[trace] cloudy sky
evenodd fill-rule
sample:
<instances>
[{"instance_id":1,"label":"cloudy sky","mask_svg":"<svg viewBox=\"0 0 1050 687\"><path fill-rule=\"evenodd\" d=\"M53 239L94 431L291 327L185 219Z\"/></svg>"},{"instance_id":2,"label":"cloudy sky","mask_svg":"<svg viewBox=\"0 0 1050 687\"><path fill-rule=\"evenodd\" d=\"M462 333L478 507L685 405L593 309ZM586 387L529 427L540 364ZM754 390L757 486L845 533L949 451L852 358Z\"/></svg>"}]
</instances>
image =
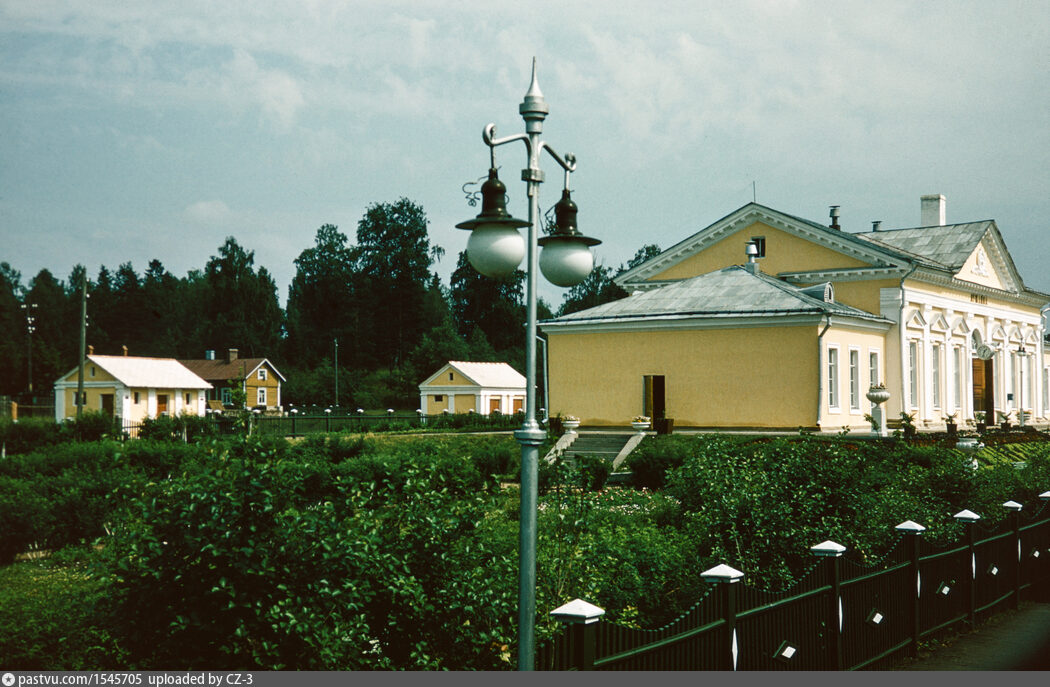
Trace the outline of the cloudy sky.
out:
<instances>
[{"instance_id":1,"label":"cloudy sky","mask_svg":"<svg viewBox=\"0 0 1050 687\"><path fill-rule=\"evenodd\" d=\"M517 107L528 87L532 56L538 58L540 86L551 109L543 135L556 151L576 154L580 166L572 181L582 231L603 240L596 253L604 264L620 265L646 242L667 247L752 200L821 222L832 204L840 205L845 229L863 232L877 219L887 228L918 225L921 194L943 193L950 223L995 218L1028 287L1050 292L1050 77L1050 4L1046 0L979 2L671 2L334 1L196 0L141 2L103 0L0 0L0 256L28 279L44 266L64 280L75 263L87 264L90 275L130 260L140 274L153 257L177 275L202 267L231 234L276 276L283 305L296 258L323 223L335 223L352 238L367 205L407 197L425 207L432 241L448 251L439 269L446 282L468 235L452 225L476 214L460 192L463 183L484 174L489 160L480 132L491 121L501 136L524 131ZM513 213L525 216L524 148L518 144L497 150ZM544 208L557 201L561 175L553 161L545 160ZM548 286L541 293L556 306L563 292Z\"/></svg>"}]
</instances>

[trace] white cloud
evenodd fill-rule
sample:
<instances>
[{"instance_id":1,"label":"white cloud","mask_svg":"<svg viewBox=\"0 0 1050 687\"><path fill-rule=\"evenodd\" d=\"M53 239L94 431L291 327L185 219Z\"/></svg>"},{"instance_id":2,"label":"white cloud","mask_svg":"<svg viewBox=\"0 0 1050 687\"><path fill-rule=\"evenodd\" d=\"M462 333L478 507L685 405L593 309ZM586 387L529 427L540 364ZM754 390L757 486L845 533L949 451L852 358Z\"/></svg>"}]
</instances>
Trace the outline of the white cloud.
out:
<instances>
[{"instance_id":1,"label":"white cloud","mask_svg":"<svg viewBox=\"0 0 1050 687\"><path fill-rule=\"evenodd\" d=\"M220 200L204 200L193 203L184 209L183 214L186 218L200 224L211 225L218 225L228 223L233 214L229 207Z\"/></svg>"}]
</instances>

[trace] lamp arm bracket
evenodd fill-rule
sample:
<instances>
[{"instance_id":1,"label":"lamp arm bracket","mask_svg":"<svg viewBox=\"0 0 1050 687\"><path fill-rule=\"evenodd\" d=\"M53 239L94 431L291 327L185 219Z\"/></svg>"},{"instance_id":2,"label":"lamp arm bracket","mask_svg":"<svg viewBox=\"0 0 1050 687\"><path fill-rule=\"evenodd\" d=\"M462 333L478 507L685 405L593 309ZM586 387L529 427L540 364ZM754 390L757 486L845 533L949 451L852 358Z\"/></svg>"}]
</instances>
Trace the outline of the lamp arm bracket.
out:
<instances>
[{"instance_id":1,"label":"lamp arm bracket","mask_svg":"<svg viewBox=\"0 0 1050 687\"><path fill-rule=\"evenodd\" d=\"M498 139L494 137L496 128L495 123L490 123L483 129L483 139L486 144L492 148L518 140L523 140L528 147L530 143L528 134L522 133L516 134Z\"/></svg>"}]
</instances>

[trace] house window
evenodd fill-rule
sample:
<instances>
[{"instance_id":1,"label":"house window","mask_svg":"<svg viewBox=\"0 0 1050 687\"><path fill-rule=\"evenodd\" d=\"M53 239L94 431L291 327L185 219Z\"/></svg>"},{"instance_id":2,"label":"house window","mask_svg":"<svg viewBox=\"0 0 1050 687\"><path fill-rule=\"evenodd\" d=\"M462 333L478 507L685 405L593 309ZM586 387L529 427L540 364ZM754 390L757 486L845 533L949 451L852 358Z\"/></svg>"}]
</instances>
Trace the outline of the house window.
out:
<instances>
[{"instance_id":1,"label":"house window","mask_svg":"<svg viewBox=\"0 0 1050 687\"><path fill-rule=\"evenodd\" d=\"M185 404L190 406L191 402L191 394L186 392L185 397Z\"/></svg>"},{"instance_id":2,"label":"house window","mask_svg":"<svg viewBox=\"0 0 1050 687\"><path fill-rule=\"evenodd\" d=\"M758 252L757 253L756 258L761 258L765 257L766 253L766 241L765 237L751 237L751 242L755 244Z\"/></svg>"},{"instance_id":3,"label":"house window","mask_svg":"<svg viewBox=\"0 0 1050 687\"><path fill-rule=\"evenodd\" d=\"M232 396L231 391L228 387L221 388L221 400L223 404L232 404Z\"/></svg>"},{"instance_id":4,"label":"house window","mask_svg":"<svg viewBox=\"0 0 1050 687\"><path fill-rule=\"evenodd\" d=\"M267 380L267 370L264 368L260 368L258 371L258 379L263 381Z\"/></svg>"},{"instance_id":5,"label":"house window","mask_svg":"<svg viewBox=\"0 0 1050 687\"><path fill-rule=\"evenodd\" d=\"M860 381L859 358L859 351L852 348L849 352L849 378L850 400L850 409L855 410L860 410Z\"/></svg>"},{"instance_id":6,"label":"house window","mask_svg":"<svg viewBox=\"0 0 1050 687\"><path fill-rule=\"evenodd\" d=\"M434 402L436 403L440 403L444 402L444 395L434 395Z\"/></svg>"},{"instance_id":7,"label":"house window","mask_svg":"<svg viewBox=\"0 0 1050 687\"><path fill-rule=\"evenodd\" d=\"M954 348L952 376L954 394L953 397L953 407L957 410L961 409L962 405L962 388L964 383L962 369L963 371L963 362L964 350L960 345Z\"/></svg>"},{"instance_id":8,"label":"house window","mask_svg":"<svg viewBox=\"0 0 1050 687\"><path fill-rule=\"evenodd\" d=\"M1015 408L1015 368L1016 370L1015 361L1016 355L1011 352L1006 358L1006 368L1007 392L1008 408Z\"/></svg>"},{"instance_id":9,"label":"house window","mask_svg":"<svg viewBox=\"0 0 1050 687\"><path fill-rule=\"evenodd\" d=\"M869 351L869 386L876 386L880 384L880 376L879 353L875 351Z\"/></svg>"},{"instance_id":10,"label":"house window","mask_svg":"<svg viewBox=\"0 0 1050 687\"><path fill-rule=\"evenodd\" d=\"M449 381L453 381L454 379L454 374L453 372L449 372Z\"/></svg>"},{"instance_id":11,"label":"house window","mask_svg":"<svg viewBox=\"0 0 1050 687\"><path fill-rule=\"evenodd\" d=\"M827 372L828 390L828 402L829 408L838 408L839 404L838 383L839 379L838 368L838 348L828 347L828 368Z\"/></svg>"},{"instance_id":12,"label":"house window","mask_svg":"<svg viewBox=\"0 0 1050 687\"><path fill-rule=\"evenodd\" d=\"M918 408L918 343L914 340L909 342L908 355L909 377L909 404L911 408Z\"/></svg>"},{"instance_id":13,"label":"house window","mask_svg":"<svg viewBox=\"0 0 1050 687\"><path fill-rule=\"evenodd\" d=\"M1043 369L1043 406L1044 412L1050 408L1050 367Z\"/></svg>"},{"instance_id":14,"label":"house window","mask_svg":"<svg viewBox=\"0 0 1050 687\"><path fill-rule=\"evenodd\" d=\"M96 370L95 366L91 366L90 371L90 377L94 378L96 375Z\"/></svg>"},{"instance_id":15,"label":"house window","mask_svg":"<svg viewBox=\"0 0 1050 687\"><path fill-rule=\"evenodd\" d=\"M257 405L265 406L267 403L267 396L265 387L261 387L257 389Z\"/></svg>"},{"instance_id":16,"label":"house window","mask_svg":"<svg viewBox=\"0 0 1050 687\"><path fill-rule=\"evenodd\" d=\"M139 403L140 405L140 392L134 392L134 404L138 405Z\"/></svg>"},{"instance_id":17,"label":"house window","mask_svg":"<svg viewBox=\"0 0 1050 687\"><path fill-rule=\"evenodd\" d=\"M941 408L941 344L935 342L931 349L931 359L930 363L931 367L932 383L932 398L934 408Z\"/></svg>"}]
</instances>

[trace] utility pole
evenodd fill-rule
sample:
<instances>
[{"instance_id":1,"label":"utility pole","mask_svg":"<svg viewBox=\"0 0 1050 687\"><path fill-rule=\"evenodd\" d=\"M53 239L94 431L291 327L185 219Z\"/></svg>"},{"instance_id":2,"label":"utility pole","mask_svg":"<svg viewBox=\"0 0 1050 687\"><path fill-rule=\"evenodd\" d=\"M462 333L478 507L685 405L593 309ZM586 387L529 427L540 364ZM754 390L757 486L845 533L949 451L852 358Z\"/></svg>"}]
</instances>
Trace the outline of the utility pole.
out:
<instances>
[{"instance_id":1,"label":"utility pole","mask_svg":"<svg viewBox=\"0 0 1050 687\"><path fill-rule=\"evenodd\" d=\"M82 411L84 403L84 369L86 357L87 296L87 275L86 268L82 276L81 295L80 347L77 394L76 405L76 417L79 421L82 415Z\"/></svg>"},{"instance_id":2,"label":"utility pole","mask_svg":"<svg viewBox=\"0 0 1050 687\"><path fill-rule=\"evenodd\" d=\"M338 407L339 403L338 386L339 375L338 360L338 340L337 336L334 340L335 351L334 349L334 368L335 390L335 397L334 406Z\"/></svg>"}]
</instances>

